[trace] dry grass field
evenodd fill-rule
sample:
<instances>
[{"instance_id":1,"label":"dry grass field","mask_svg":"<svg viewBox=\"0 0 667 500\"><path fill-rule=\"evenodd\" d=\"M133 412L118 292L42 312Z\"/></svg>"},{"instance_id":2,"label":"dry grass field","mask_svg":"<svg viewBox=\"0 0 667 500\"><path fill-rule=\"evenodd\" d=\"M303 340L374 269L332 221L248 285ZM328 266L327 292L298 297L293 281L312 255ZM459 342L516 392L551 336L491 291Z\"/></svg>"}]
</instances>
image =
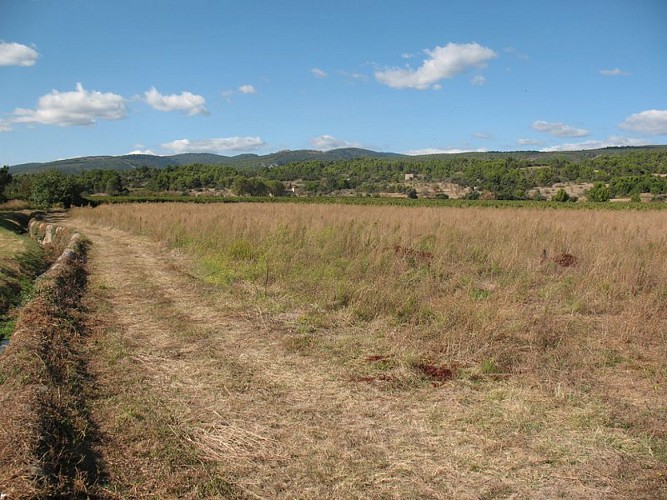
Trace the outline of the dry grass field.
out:
<instances>
[{"instance_id":1,"label":"dry grass field","mask_svg":"<svg viewBox=\"0 0 667 500\"><path fill-rule=\"evenodd\" d=\"M69 223L92 239L90 307L97 319L91 348L91 370L101 389L92 411L103 435L100 452L107 464L106 493L124 496L380 497L505 498L509 497L650 498L667 496L667 217L661 212L452 208L418 208L267 204L196 205L140 204L73 209Z\"/></svg>"}]
</instances>

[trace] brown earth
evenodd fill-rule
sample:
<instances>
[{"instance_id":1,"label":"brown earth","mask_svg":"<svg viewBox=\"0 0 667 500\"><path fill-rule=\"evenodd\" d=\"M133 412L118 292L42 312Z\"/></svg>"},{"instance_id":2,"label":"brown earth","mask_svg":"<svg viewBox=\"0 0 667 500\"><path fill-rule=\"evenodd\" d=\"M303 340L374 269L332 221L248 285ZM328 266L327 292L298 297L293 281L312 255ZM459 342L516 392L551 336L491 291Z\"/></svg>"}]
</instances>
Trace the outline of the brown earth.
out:
<instances>
[{"instance_id":1,"label":"brown earth","mask_svg":"<svg viewBox=\"0 0 667 500\"><path fill-rule=\"evenodd\" d=\"M137 236L72 220L65 222L91 239L88 307L91 313L87 366L96 390L89 407L100 434L95 449L106 467L100 495L124 497L162 497L344 498L359 497L498 498L517 497L636 498L667 494L663 466L647 457L622 430L603 426L604 411L595 403L548 397L539 389L516 385L510 380L453 380L434 385L424 378L450 379L454 374L447 368L416 365L421 376L409 367L398 367L406 372L404 385L357 383L366 379L353 376L354 362L342 363L292 347L296 338L292 324L265 313L257 306L236 303L233 296L195 278L189 258ZM393 378L373 375L374 381Z\"/></svg>"}]
</instances>

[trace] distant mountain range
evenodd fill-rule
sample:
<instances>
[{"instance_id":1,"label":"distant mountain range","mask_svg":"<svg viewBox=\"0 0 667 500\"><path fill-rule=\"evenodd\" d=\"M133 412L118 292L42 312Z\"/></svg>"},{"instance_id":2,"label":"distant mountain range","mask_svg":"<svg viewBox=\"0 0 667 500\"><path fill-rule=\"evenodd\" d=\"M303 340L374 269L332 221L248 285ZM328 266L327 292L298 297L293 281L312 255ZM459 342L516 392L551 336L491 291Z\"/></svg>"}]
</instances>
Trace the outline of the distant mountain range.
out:
<instances>
[{"instance_id":1,"label":"distant mountain range","mask_svg":"<svg viewBox=\"0 0 667 500\"><path fill-rule=\"evenodd\" d=\"M93 169L124 170L138 168L144 166L155 168L162 168L170 166L199 164L212 165L226 165L241 169L275 165L282 165L295 162L315 160L328 161L363 158L398 158L404 156L399 154L378 152L356 148L343 148L325 152L313 150L287 150L265 155L245 154L234 156L225 156L207 153L189 153L170 156L160 156L140 154L132 154L120 156L93 156L68 159L42 163L28 163L10 166L10 172L16 174L33 173L54 168L71 174Z\"/></svg>"},{"instance_id":2,"label":"distant mountain range","mask_svg":"<svg viewBox=\"0 0 667 500\"><path fill-rule=\"evenodd\" d=\"M250 169L260 167L276 166L296 162L317 160L326 162L362 158L385 158L390 159L405 158L415 162L425 158L473 157L485 160L512 157L519 159L528 159L532 161L557 156L573 161L577 161L602 155L623 155L633 151L665 149L667 146L643 146L639 147L617 147L591 150L560 152L518 151L508 152L479 152L417 156L409 156L396 153L380 152L357 148L342 148L324 152L315 150L287 150L265 155L247 154L228 156L206 153L189 153L170 156L160 156L140 154L134 154L119 156L91 156L40 163L28 163L10 166L10 172L14 174L33 173L55 168L71 174L93 169L125 170L142 167L163 168L169 166L200 164L211 165L225 165L240 169Z\"/></svg>"}]
</instances>

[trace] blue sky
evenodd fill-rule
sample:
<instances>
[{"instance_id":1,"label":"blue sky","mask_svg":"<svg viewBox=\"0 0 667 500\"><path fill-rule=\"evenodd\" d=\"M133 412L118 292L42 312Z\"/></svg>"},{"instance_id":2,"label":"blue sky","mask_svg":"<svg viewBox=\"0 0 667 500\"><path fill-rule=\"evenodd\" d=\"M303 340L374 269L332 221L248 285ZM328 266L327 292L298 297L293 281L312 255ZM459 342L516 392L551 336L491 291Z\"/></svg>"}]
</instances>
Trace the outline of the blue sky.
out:
<instances>
[{"instance_id":1,"label":"blue sky","mask_svg":"<svg viewBox=\"0 0 667 500\"><path fill-rule=\"evenodd\" d=\"M260 154L286 149L327 149L350 146L412 154L432 152L583 149L616 145L666 144L667 134L667 0L458 1L284 0L207 1L145 0L0 0L0 165L85 156L148 152L162 155L202 151L230 155L250 152Z\"/></svg>"}]
</instances>

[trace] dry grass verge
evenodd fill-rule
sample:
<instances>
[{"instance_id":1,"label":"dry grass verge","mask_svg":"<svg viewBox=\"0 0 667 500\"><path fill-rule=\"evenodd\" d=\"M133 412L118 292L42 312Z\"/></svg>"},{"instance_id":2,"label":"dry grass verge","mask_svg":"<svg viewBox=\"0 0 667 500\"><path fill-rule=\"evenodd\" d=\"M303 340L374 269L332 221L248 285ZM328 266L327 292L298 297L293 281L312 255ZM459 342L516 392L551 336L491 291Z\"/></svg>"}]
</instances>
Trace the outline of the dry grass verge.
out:
<instances>
[{"instance_id":1,"label":"dry grass verge","mask_svg":"<svg viewBox=\"0 0 667 500\"><path fill-rule=\"evenodd\" d=\"M67 245L58 261L37 281L34 298L22 310L10 345L0 358L0 406L3 410L0 428L0 492L12 498L27 498L61 496L70 497L94 493L93 485L102 473L90 446L91 437L95 434L85 404L86 370L79 354L82 332L79 300L86 283L85 265L87 242L79 235L60 230Z\"/></svg>"}]
</instances>

